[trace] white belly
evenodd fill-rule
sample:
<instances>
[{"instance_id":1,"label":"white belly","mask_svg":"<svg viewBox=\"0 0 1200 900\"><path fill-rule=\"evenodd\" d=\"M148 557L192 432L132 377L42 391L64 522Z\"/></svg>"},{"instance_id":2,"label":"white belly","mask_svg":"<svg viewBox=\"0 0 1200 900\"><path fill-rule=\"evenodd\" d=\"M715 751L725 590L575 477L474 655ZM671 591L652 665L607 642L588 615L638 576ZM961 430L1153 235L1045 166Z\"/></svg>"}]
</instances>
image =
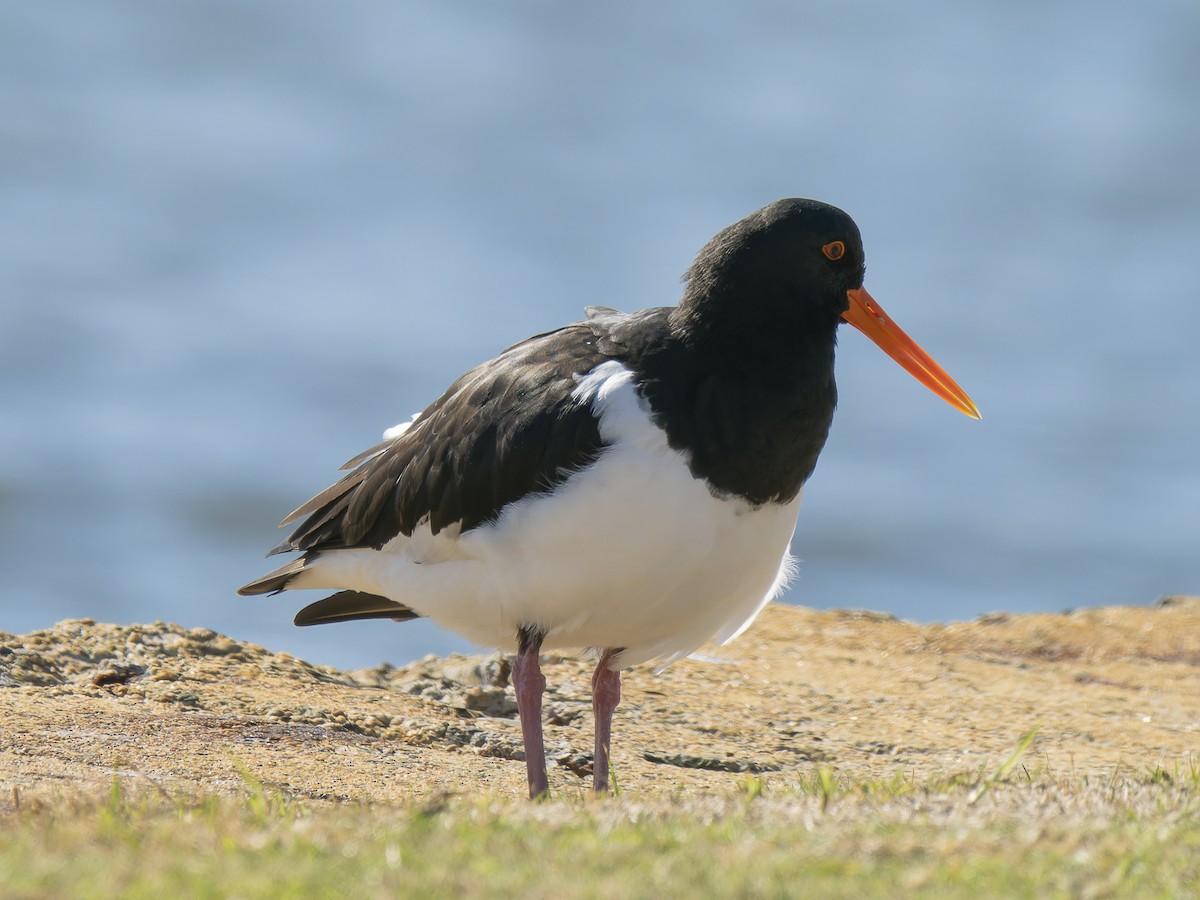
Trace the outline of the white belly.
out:
<instances>
[{"instance_id":1,"label":"white belly","mask_svg":"<svg viewBox=\"0 0 1200 900\"><path fill-rule=\"evenodd\" d=\"M546 632L544 647L627 648L615 662L622 667L661 658L668 664L713 638L721 642L736 636L783 586L792 569L788 550L800 500L754 507L739 499L718 499L688 469L685 458L668 447L665 434L653 424L624 367L610 361L582 381L576 394L592 401L600 416L601 434L610 445L596 462L545 494L532 495L507 507L495 521L460 535L450 528L432 537L425 526L410 537L399 537L380 550L327 551L293 586L358 589L390 597L478 643L512 649L519 628L534 624Z\"/></svg>"}]
</instances>

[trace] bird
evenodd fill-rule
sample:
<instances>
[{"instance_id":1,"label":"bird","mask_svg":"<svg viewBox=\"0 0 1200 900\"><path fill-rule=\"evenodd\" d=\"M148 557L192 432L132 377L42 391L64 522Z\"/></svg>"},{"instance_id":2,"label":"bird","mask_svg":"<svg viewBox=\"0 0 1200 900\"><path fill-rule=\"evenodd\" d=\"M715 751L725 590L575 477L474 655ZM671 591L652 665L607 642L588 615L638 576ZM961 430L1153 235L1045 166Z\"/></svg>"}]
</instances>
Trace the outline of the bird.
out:
<instances>
[{"instance_id":1,"label":"bird","mask_svg":"<svg viewBox=\"0 0 1200 900\"><path fill-rule=\"evenodd\" d=\"M963 389L890 318L864 287L865 257L859 228L847 213L822 201L794 198L775 201L715 234L687 268L678 305L625 313L609 307L588 307L583 320L528 338L463 374L434 402L342 467L348 474L292 512L280 525L301 524L271 553L298 552L289 563L239 589L246 596L300 589L335 590L295 615L300 626L364 619L409 620L424 616L476 643L515 653L511 669L532 800L549 794L542 726L542 649L571 648L599 654L591 683L594 718L593 792L609 794L612 718L621 697L621 670L652 661L664 668L711 641L721 645L740 635L795 573L789 550L803 490L827 438L837 399L833 362L839 325L849 322L937 395L971 418L981 414Z\"/></svg>"}]
</instances>

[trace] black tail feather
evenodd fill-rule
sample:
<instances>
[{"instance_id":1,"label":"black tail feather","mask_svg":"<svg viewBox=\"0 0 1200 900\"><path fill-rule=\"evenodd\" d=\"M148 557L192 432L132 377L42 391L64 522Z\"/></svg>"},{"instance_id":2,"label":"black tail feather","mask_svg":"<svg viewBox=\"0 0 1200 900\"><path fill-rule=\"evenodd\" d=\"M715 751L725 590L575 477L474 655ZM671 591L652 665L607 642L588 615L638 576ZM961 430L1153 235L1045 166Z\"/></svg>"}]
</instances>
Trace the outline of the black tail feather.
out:
<instances>
[{"instance_id":1,"label":"black tail feather","mask_svg":"<svg viewBox=\"0 0 1200 900\"><path fill-rule=\"evenodd\" d=\"M402 604L377 595L362 592L346 590L304 607L295 617L294 625L305 626L356 620L385 618L400 621L417 618L421 615Z\"/></svg>"},{"instance_id":2,"label":"black tail feather","mask_svg":"<svg viewBox=\"0 0 1200 900\"><path fill-rule=\"evenodd\" d=\"M295 559L285 565L238 589L237 594L247 596L281 592L287 588L288 582L302 572L306 564L314 558L314 553Z\"/></svg>"}]
</instances>

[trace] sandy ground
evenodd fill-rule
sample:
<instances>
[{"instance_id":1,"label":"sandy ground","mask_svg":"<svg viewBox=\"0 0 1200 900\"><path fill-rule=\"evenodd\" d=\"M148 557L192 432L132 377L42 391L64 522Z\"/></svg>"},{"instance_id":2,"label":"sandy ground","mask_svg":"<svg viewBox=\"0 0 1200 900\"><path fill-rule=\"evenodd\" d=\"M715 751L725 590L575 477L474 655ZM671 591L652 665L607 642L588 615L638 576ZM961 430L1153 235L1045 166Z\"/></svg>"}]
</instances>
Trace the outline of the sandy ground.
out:
<instances>
[{"instance_id":1,"label":"sandy ground","mask_svg":"<svg viewBox=\"0 0 1200 900\"><path fill-rule=\"evenodd\" d=\"M855 778L939 778L994 769L1035 726L1038 734L1021 763L1055 774L1106 778L1194 764L1200 756L1200 597L1170 597L1153 606L1086 609L1059 615L990 616L972 622L923 626L869 613L829 612L770 606L748 633L729 646L708 651L720 660L686 659L658 675L646 668L628 670L613 729L617 783L626 794L661 798L730 792L746 773L765 773L773 785L810 777L818 765ZM218 634L159 623L126 627L72 619L47 630L19 636L0 633L0 809L105 790L119 771L125 784L168 793L241 792L252 778L292 796L387 803L419 802L441 793L523 795L526 779L507 663L499 656L428 658L411 665L346 672L311 664ZM589 787L591 751L590 659L549 654L542 659L547 680L546 729L552 793L577 797Z\"/></svg>"}]
</instances>

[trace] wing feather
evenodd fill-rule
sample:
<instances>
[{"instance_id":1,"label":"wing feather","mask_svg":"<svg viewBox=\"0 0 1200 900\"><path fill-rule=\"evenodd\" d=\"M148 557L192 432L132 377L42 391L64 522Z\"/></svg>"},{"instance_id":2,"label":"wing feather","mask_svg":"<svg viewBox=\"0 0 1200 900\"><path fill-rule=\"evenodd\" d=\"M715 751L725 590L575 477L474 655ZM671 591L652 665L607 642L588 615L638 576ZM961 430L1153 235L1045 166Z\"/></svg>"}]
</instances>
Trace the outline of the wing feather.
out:
<instances>
[{"instance_id":1,"label":"wing feather","mask_svg":"<svg viewBox=\"0 0 1200 900\"><path fill-rule=\"evenodd\" d=\"M402 433L350 460L355 469L288 515L283 524L304 520L278 550L314 551L361 546L379 548L399 534L409 535L426 520L435 534L455 523L465 532L495 518L505 506L530 493L545 492L597 458L604 445L591 406L572 399L579 378L609 357L599 350L595 325L579 323L526 340L462 376Z\"/></svg>"}]
</instances>

